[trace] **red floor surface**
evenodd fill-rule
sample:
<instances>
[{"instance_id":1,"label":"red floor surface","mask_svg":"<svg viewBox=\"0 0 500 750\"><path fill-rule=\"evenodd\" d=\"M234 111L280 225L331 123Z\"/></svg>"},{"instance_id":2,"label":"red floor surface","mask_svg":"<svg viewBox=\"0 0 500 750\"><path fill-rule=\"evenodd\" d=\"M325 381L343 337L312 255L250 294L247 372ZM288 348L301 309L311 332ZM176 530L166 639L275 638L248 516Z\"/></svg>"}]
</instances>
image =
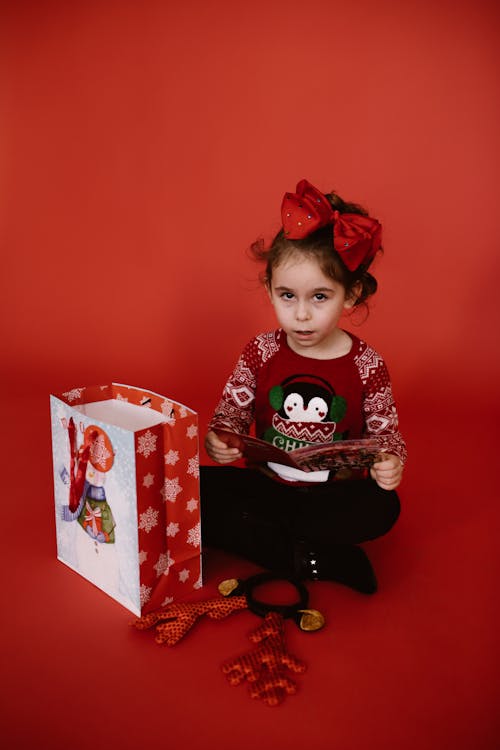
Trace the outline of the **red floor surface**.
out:
<instances>
[{"instance_id":1,"label":"red floor surface","mask_svg":"<svg viewBox=\"0 0 500 750\"><path fill-rule=\"evenodd\" d=\"M259 620L246 610L220 622L202 621L176 647L158 647L151 632L139 632L130 626L134 616L56 560L47 398L11 402L2 412L12 429L2 451L9 464L4 475L3 572L3 623L2 745L7 748L131 748L158 745L167 748L302 748L355 750L393 747L408 750L443 748L489 750L499 747L498 607L497 498L477 468L484 446L474 442L466 457L458 462L455 428L443 405L434 407L450 430L431 444L417 415L406 415L405 432L412 452L401 493L403 508L401 519L390 535L367 546L379 578L380 592L369 598L328 582L310 584L310 605L324 612L327 627L317 633L301 633L291 621L285 626L290 651L307 664L306 674L296 676L299 691L274 709L248 697L247 686L230 687L220 669L223 661L248 649L248 634ZM204 599L217 595L217 583L224 578L247 575L257 569L244 561L206 551ZM27 445L31 464L25 466Z\"/></svg>"}]
</instances>

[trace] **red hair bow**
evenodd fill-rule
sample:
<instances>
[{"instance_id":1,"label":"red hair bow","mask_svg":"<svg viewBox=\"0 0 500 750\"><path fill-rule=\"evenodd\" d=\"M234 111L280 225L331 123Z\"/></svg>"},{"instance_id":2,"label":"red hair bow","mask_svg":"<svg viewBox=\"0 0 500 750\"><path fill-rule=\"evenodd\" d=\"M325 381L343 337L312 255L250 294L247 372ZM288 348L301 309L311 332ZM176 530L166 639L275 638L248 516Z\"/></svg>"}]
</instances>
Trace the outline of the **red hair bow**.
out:
<instances>
[{"instance_id":1,"label":"red hair bow","mask_svg":"<svg viewBox=\"0 0 500 750\"><path fill-rule=\"evenodd\" d=\"M297 184L296 193L286 193L283 199L281 210L284 233L288 239L303 239L318 229L331 224L333 228L333 246L349 270L354 271L363 263L370 261L381 247L381 225L377 220L360 214L344 213L334 210L326 197L306 180L302 180Z\"/></svg>"}]
</instances>

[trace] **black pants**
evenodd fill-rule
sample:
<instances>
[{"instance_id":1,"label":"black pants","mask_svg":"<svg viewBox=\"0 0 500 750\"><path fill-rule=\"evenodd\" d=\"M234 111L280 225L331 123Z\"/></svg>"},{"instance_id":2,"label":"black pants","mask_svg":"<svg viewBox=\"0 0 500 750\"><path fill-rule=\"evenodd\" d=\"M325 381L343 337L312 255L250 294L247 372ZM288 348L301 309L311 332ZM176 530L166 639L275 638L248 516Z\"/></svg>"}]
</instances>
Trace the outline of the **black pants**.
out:
<instances>
[{"instance_id":1,"label":"black pants","mask_svg":"<svg viewBox=\"0 0 500 750\"><path fill-rule=\"evenodd\" d=\"M247 558L267 568L285 570L293 568L297 545L304 545L312 550L320 550L336 544L356 544L380 537L391 529L399 516L400 504L396 492L383 490L372 479L350 480L296 487L278 482L259 471L225 466L201 467L202 536L204 544Z\"/></svg>"}]
</instances>

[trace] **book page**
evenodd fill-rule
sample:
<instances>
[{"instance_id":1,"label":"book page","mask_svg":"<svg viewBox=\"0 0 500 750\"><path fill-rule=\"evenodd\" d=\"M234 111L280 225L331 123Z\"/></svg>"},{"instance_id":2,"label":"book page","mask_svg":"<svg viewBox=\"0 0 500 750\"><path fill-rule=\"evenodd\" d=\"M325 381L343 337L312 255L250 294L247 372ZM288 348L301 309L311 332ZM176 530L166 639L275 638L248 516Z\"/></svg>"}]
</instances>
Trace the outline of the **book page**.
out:
<instances>
[{"instance_id":1,"label":"book page","mask_svg":"<svg viewBox=\"0 0 500 750\"><path fill-rule=\"evenodd\" d=\"M307 472L329 470L337 471L343 468L362 469L371 466L378 458L381 451L377 440L373 438L310 445L288 452L260 439L251 436L215 428L216 433L230 446L239 448L249 463L265 463L272 462L294 467Z\"/></svg>"}]
</instances>

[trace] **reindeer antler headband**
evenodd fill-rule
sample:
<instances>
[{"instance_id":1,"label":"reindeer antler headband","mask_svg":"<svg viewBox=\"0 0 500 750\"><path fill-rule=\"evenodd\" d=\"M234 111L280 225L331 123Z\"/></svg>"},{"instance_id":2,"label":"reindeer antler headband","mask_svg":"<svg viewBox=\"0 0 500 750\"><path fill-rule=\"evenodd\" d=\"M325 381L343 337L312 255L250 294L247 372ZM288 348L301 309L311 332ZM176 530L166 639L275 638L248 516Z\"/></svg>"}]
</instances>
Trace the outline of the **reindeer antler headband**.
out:
<instances>
[{"instance_id":1,"label":"reindeer antler headband","mask_svg":"<svg viewBox=\"0 0 500 750\"><path fill-rule=\"evenodd\" d=\"M341 213L333 208L325 195L303 178L297 185L295 193L286 193L283 199L281 210L284 233L288 239L303 239L320 228L331 225L333 230L333 247L339 254L342 260L349 270L354 271L361 265L370 262L381 246L381 225L377 220L367 216L351 213Z\"/></svg>"}]
</instances>

